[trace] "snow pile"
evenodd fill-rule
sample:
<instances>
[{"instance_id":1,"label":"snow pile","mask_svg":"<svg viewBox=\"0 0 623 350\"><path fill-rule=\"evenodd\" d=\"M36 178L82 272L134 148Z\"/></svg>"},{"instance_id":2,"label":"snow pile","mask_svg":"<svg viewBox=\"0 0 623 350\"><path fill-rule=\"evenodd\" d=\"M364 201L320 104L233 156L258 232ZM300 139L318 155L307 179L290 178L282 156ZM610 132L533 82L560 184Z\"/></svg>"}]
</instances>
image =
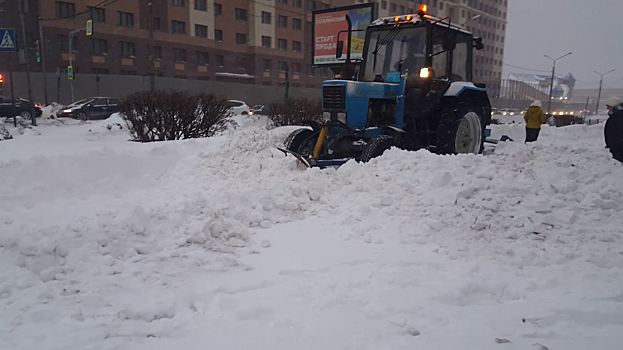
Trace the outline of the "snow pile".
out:
<instances>
[{"instance_id":1,"label":"snow pile","mask_svg":"<svg viewBox=\"0 0 623 350\"><path fill-rule=\"evenodd\" d=\"M12 139L12 135L11 134L6 128L4 125L0 124L0 141Z\"/></svg>"},{"instance_id":2,"label":"snow pile","mask_svg":"<svg viewBox=\"0 0 623 350\"><path fill-rule=\"evenodd\" d=\"M41 118L44 119L55 119L57 116L58 111L59 111L64 108L64 106L56 102L52 102L51 104L46 106L42 108L42 114Z\"/></svg>"},{"instance_id":3,"label":"snow pile","mask_svg":"<svg viewBox=\"0 0 623 350\"><path fill-rule=\"evenodd\" d=\"M623 168L603 147L603 125L543 129L538 143L524 145L523 125L492 126L493 138L506 133L520 142L500 143L492 156L438 156L425 151L409 152L394 149L364 165L352 161L337 169L301 169L294 158L274 149L295 127L272 129L253 123L217 138L148 144L130 143L123 131L114 129L114 118L103 122L41 127L40 138L18 137L0 160L0 265L0 301L4 317L0 319L0 349L44 348L48 349L120 348L127 349L204 348L305 349L530 348L537 343L552 349L617 348L622 335L623 221Z\"/></svg>"}]
</instances>

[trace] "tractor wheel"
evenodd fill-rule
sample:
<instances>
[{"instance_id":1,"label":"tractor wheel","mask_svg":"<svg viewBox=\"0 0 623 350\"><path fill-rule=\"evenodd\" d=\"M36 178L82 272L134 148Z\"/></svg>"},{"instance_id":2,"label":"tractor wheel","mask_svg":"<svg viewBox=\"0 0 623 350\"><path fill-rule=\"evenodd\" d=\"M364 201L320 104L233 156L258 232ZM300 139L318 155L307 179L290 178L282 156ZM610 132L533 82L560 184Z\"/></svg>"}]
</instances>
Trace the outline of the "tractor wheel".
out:
<instances>
[{"instance_id":1,"label":"tractor wheel","mask_svg":"<svg viewBox=\"0 0 623 350\"><path fill-rule=\"evenodd\" d=\"M298 129L291 133L286 139L284 143L285 148L290 151L300 154L300 151L306 140L307 140L314 134L313 130L307 129L301 128L303 129Z\"/></svg>"},{"instance_id":2,"label":"tractor wheel","mask_svg":"<svg viewBox=\"0 0 623 350\"><path fill-rule=\"evenodd\" d=\"M481 121L481 117L474 111L470 110L462 112L459 108L458 115L455 113L455 117L441 123L438 132L438 143L437 145L438 153L445 154L478 154L482 152L484 140L484 128Z\"/></svg>"},{"instance_id":3,"label":"tractor wheel","mask_svg":"<svg viewBox=\"0 0 623 350\"><path fill-rule=\"evenodd\" d=\"M380 135L370 140L370 141L364 149L360 158L361 162L367 162L376 157L380 156L387 150L394 146L394 138L390 136L386 135Z\"/></svg>"}]
</instances>

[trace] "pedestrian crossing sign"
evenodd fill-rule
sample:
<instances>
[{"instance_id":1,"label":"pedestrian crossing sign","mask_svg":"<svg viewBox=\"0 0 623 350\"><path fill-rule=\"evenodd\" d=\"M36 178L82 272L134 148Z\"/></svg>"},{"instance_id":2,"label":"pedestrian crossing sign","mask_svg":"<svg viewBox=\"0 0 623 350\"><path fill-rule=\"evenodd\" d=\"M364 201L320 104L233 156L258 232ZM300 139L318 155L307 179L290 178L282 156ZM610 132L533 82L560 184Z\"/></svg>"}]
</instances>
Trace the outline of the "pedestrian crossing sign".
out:
<instances>
[{"instance_id":1,"label":"pedestrian crossing sign","mask_svg":"<svg viewBox=\"0 0 623 350\"><path fill-rule=\"evenodd\" d=\"M68 66L67 69L67 75L69 80L73 80L74 78L74 73L73 66Z\"/></svg>"},{"instance_id":2,"label":"pedestrian crossing sign","mask_svg":"<svg viewBox=\"0 0 623 350\"><path fill-rule=\"evenodd\" d=\"M91 36L93 33L93 20L87 20L86 25L86 34L87 36Z\"/></svg>"},{"instance_id":3,"label":"pedestrian crossing sign","mask_svg":"<svg viewBox=\"0 0 623 350\"><path fill-rule=\"evenodd\" d=\"M0 52L12 52L16 51L16 47L15 30L8 28L0 28Z\"/></svg>"}]
</instances>

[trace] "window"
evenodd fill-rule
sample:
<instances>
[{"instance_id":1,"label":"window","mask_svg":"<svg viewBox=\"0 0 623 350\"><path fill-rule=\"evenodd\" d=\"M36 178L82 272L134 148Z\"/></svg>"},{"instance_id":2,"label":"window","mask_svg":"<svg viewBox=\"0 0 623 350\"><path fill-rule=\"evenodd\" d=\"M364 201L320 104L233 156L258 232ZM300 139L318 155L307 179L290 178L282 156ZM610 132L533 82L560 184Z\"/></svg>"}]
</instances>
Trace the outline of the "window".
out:
<instances>
[{"instance_id":1,"label":"window","mask_svg":"<svg viewBox=\"0 0 623 350\"><path fill-rule=\"evenodd\" d=\"M120 74L123 75L137 75L137 71L135 70L120 70Z\"/></svg>"},{"instance_id":2,"label":"window","mask_svg":"<svg viewBox=\"0 0 623 350\"><path fill-rule=\"evenodd\" d=\"M297 52L301 52L302 50L302 43L299 41L293 41L292 44L293 51Z\"/></svg>"},{"instance_id":3,"label":"window","mask_svg":"<svg viewBox=\"0 0 623 350\"><path fill-rule=\"evenodd\" d=\"M195 4L194 9L195 7L195 10L203 11L207 11L207 0L194 0Z\"/></svg>"},{"instance_id":4,"label":"window","mask_svg":"<svg viewBox=\"0 0 623 350\"><path fill-rule=\"evenodd\" d=\"M214 6L215 16L222 16L223 8L222 9L222 4L216 3L214 3Z\"/></svg>"},{"instance_id":5,"label":"window","mask_svg":"<svg viewBox=\"0 0 623 350\"><path fill-rule=\"evenodd\" d=\"M236 20L245 21L247 21L248 17L247 14L247 10L245 9L236 8L235 11Z\"/></svg>"},{"instance_id":6,"label":"window","mask_svg":"<svg viewBox=\"0 0 623 350\"><path fill-rule=\"evenodd\" d=\"M302 8L302 0L293 0L293 7L300 8Z\"/></svg>"},{"instance_id":7,"label":"window","mask_svg":"<svg viewBox=\"0 0 623 350\"><path fill-rule=\"evenodd\" d=\"M242 33L236 33L236 43L240 45L246 45L247 43L247 35Z\"/></svg>"},{"instance_id":8,"label":"window","mask_svg":"<svg viewBox=\"0 0 623 350\"><path fill-rule=\"evenodd\" d=\"M184 63L186 62L186 50L184 49L178 49L174 48L173 50L175 62Z\"/></svg>"},{"instance_id":9,"label":"window","mask_svg":"<svg viewBox=\"0 0 623 350\"><path fill-rule=\"evenodd\" d=\"M185 22L173 20L171 22L171 33L178 34L186 34L186 31Z\"/></svg>"},{"instance_id":10,"label":"window","mask_svg":"<svg viewBox=\"0 0 623 350\"><path fill-rule=\"evenodd\" d=\"M287 62L285 61L279 61L278 63L278 67L279 71L284 72L286 71L287 67Z\"/></svg>"},{"instance_id":11,"label":"window","mask_svg":"<svg viewBox=\"0 0 623 350\"><path fill-rule=\"evenodd\" d=\"M214 35L215 33L215 40L221 42L223 41L223 31L218 29L216 29Z\"/></svg>"},{"instance_id":12,"label":"window","mask_svg":"<svg viewBox=\"0 0 623 350\"><path fill-rule=\"evenodd\" d=\"M101 8L93 7L87 7L88 11L89 10L92 17L93 22L103 23L106 22L106 14L105 9Z\"/></svg>"},{"instance_id":13,"label":"window","mask_svg":"<svg viewBox=\"0 0 623 350\"><path fill-rule=\"evenodd\" d=\"M118 26L130 27L134 27L134 18L133 13L124 12L118 11L117 14L117 20Z\"/></svg>"},{"instance_id":14,"label":"window","mask_svg":"<svg viewBox=\"0 0 623 350\"><path fill-rule=\"evenodd\" d=\"M391 3L390 6L390 10L393 14L394 13L397 11L397 5L395 3Z\"/></svg>"},{"instance_id":15,"label":"window","mask_svg":"<svg viewBox=\"0 0 623 350\"><path fill-rule=\"evenodd\" d=\"M439 5L440 10L443 10L444 6L443 2L440 2Z\"/></svg>"},{"instance_id":16,"label":"window","mask_svg":"<svg viewBox=\"0 0 623 350\"><path fill-rule=\"evenodd\" d=\"M239 68L246 68L246 57L236 57L236 67Z\"/></svg>"},{"instance_id":17,"label":"window","mask_svg":"<svg viewBox=\"0 0 623 350\"><path fill-rule=\"evenodd\" d=\"M216 62L219 67L224 67L224 56L222 55L216 55Z\"/></svg>"},{"instance_id":18,"label":"window","mask_svg":"<svg viewBox=\"0 0 623 350\"><path fill-rule=\"evenodd\" d=\"M62 2L56 2L56 17L59 18L71 18L75 17L75 5L74 3Z\"/></svg>"},{"instance_id":19,"label":"window","mask_svg":"<svg viewBox=\"0 0 623 350\"><path fill-rule=\"evenodd\" d=\"M401 5L400 4L399 11L400 9L399 13L401 14L405 13L405 7Z\"/></svg>"},{"instance_id":20,"label":"window","mask_svg":"<svg viewBox=\"0 0 623 350\"><path fill-rule=\"evenodd\" d=\"M296 73L301 73L301 64L299 63L294 63L292 64L293 70L293 72Z\"/></svg>"},{"instance_id":21,"label":"window","mask_svg":"<svg viewBox=\"0 0 623 350\"><path fill-rule=\"evenodd\" d=\"M161 60L162 58L162 46L154 46L154 59Z\"/></svg>"},{"instance_id":22,"label":"window","mask_svg":"<svg viewBox=\"0 0 623 350\"><path fill-rule=\"evenodd\" d=\"M160 18L156 17L154 17L153 20L153 30L158 31L162 30L161 29L161 22Z\"/></svg>"},{"instance_id":23,"label":"window","mask_svg":"<svg viewBox=\"0 0 623 350\"><path fill-rule=\"evenodd\" d=\"M195 24L195 35L196 37L200 37L207 38L208 36L208 27L203 25Z\"/></svg>"},{"instance_id":24,"label":"window","mask_svg":"<svg viewBox=\"0 0 623 350\"><path fill-rule=\"evenodd\" d=\"M134 43L126 42L120 42L121 50L122 57L130 58L134 58L136 53L135 50L135 45Z\"/></svg>"},{"instance_id":25,"label":"window","mask_svg":"<svg viewBox=\"0 0 623 350\"><path fill-rule=\"evenodd\" d=\"M207 52L201 52L199 51L195 54L197 54L197 64L200 65L208 65L209 63L209 53Z\"/></svg>"},{"instance_id":26,"label":"window","mask_svg":"<svg viewBox=\"0 0 623 350\"><path fill-rule=\"evenodd\" d=\"M278 26L281 27L287 27L288 17L286 16L280 16L282 15L278 16Z\"/></svg>"},{"instance_id":27,"label":"window","mask_svg":"<svg viewBox=\"0 0 623 350\"><path fill-rule=\"evenodd\" d=\"M386 0L382 0L381 3L381 8L383 9L387 9L387 6L388 4Z\"/></svg>"},{"instance_id":28,"label":"window","mask_svg":"<svg viewBox=\"0 0 623 350\"><path fill-rule=\"evenodd\" d=\"M186 5L184 4L184 0L171 0L171 5L182 6Z\"/></svg>"},{"instance_id":29,"label":"window","mask_svg":"<svg viewBox=\"0 0 623 350\"><path fill-rule=\"evenodd\" d=\"M263 62L263 67L264 71L271 71L272 69L272 61L269 59L264 59Z\"/></svg>"},{"instance_id":30,"label":"window","mask_svg":"<svg viewBox=\"0 0 623 350\"><path fill-rule=\"evenodd\" d=\"M287 40L285 39L278 39L278 48L281 50L287 50Z\"/></svg>"},{"instance_id":31,"label":"window","mask_svg":"<svg viewBox=\"0 0 623 350\"><path fill-rule=\"evenodd\" d=\"M302 28L302 20L300 19L293 18L292 21L292 25L293 29L297 30L301 30Z\"/></svg>"},{"instance_id":32,"label":"window","mask_svg":"<svg viewBox=\"0 0 623 350\"><path fill-rule=\"evenodd\" d=\"M269 36L262 36L261 40L263 41L261 43L263 48L264 47L271 48L272 46L272 38Z\"/></svg>"},{"instance_id":33,"label":"window","mask_svg":"<svg viewBox=\"0 0 623 350\"><path fill-rule=\"evenodd\" d=\"M268 12L262 11L262 23L265 24L271 24L272 20L272 16L270 12Z\"/></svg>"},{"instance_id":34,"label":"window","mask_svg":"<svg viewBox=\"0 0 623 350\"><path fill-rule=\"evenodd\" d=\"M288 0L277 0L278 5L279 4L283 4L286 5L288 4Z\"/></svg>"},{"instance_id":35,"label":"window","mask_svg":"<svg viewBox=\"0 0 623 350\"><path fill-rule=\"evenodd\" d=\"M109 74L109 69L103 68L92 68L91 71L92 74Z\"/></svg>"},{"instance_id":36,"label":"window","mask_svg":"<svg viewBox=\"0 0 623 350\"><path fill-rule=\"evenodd\" d=\"M99 39L89 39L89 52L93 55L105 55L108 53L107 46L107 40Z\"/></svg>"},{"instance_id":37,"label":"window","mask_svg":"<svg viewBox=\"0 0 623 350\"><path fill-rule=\"evenodd\" d=\"M59 35L57 40L57 46L59 51L67 53L69 52L69 37L65 35ZM77 52L78 43L77 42L78 37L74 36L72 38L72 50L73 52Z\"/></svg>"}]
</instances>

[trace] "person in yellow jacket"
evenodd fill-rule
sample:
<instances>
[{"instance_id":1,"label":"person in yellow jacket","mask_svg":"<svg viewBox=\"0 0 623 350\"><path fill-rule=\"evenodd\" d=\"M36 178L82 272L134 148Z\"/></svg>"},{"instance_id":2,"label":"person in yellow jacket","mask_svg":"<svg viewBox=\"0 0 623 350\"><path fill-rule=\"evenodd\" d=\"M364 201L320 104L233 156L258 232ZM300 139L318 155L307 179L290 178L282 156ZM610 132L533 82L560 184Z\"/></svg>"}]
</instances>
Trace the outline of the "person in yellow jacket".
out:
<instances>
[{"instance_id":1,"label":"person in yellow jacket","mask_svg":"<svg viewBox=\"0 0 623 350\"><path fill-rule=\"evenodd\" d=\"M532 142L537 141L541 127L541 124L545 124L547 120L546 116L541 108L541 101L535 100L528 109L524 117L526 124L526 142Z\"/></svg>"}]
</instances>

